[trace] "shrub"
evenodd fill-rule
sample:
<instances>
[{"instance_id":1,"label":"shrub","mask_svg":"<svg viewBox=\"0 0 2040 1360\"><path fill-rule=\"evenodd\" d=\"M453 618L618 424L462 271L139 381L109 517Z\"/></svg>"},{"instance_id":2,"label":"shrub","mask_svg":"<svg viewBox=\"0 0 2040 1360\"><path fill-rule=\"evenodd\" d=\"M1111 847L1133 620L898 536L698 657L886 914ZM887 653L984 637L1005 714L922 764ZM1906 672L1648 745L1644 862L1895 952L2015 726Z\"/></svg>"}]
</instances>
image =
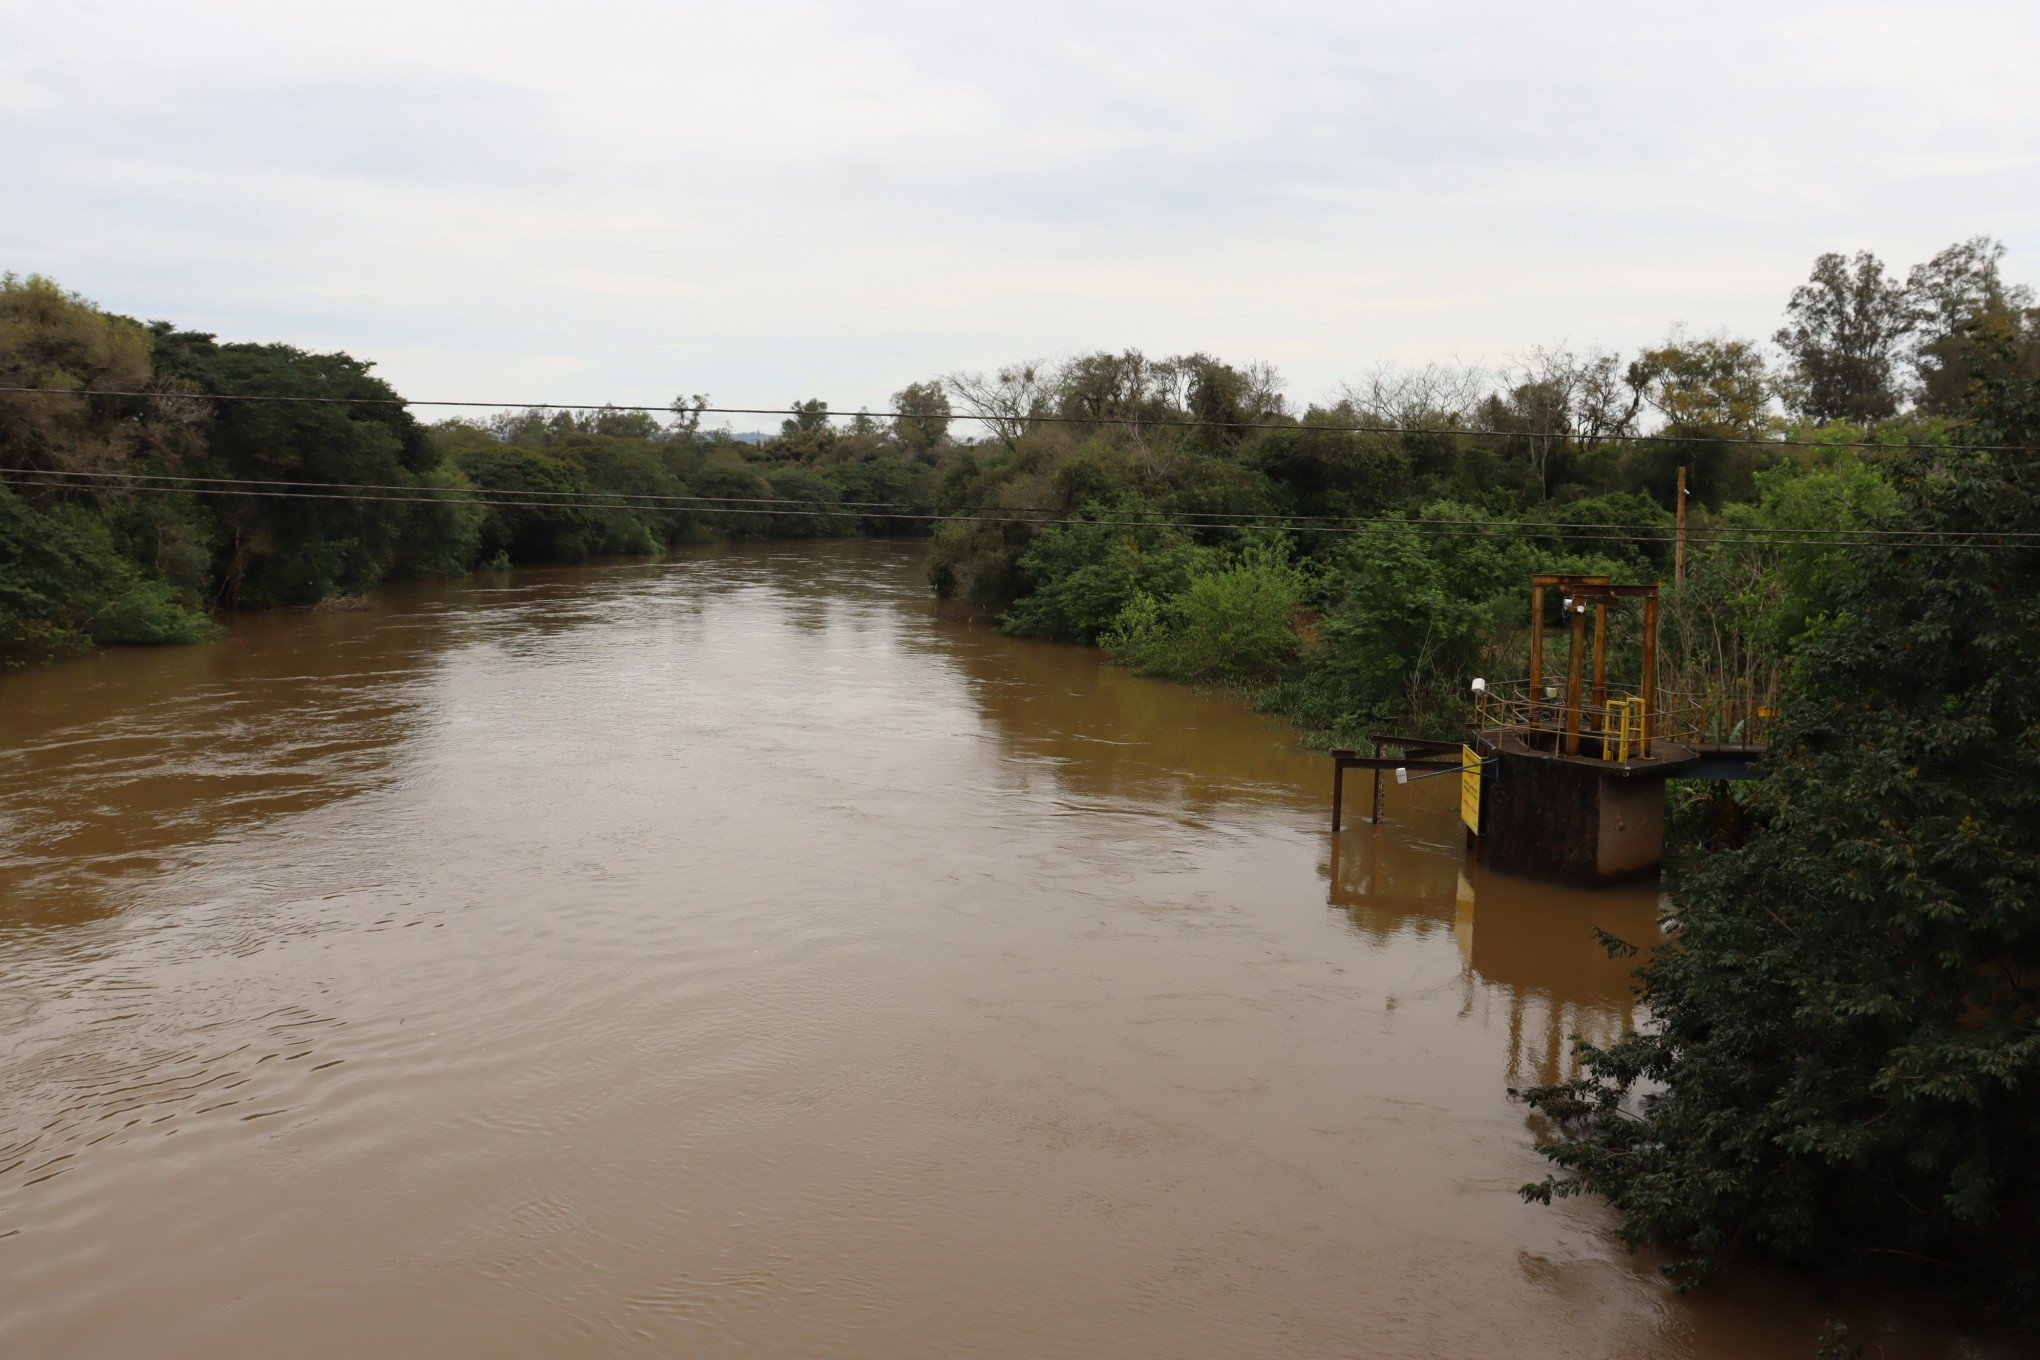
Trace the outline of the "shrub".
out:
<instances>
[{"instance_id":1,"label":"shrub","mask_svg":"<svg viewBox=\"0 0 2040 1360\"><path fill-rule=\"evenodd\" d=\"M1143 590L1123 609L1102 643L1115 657L1141 671L1177 680L1234 683L1270 679L1293 664L1302 644L1295 617L1305 595L1305 576L1277 549L1254 547L1233 564L1192 574L1182 591L1162 605Z\"/></svg>"},{"instance_id":2,"label":"shrub","mask_svg":"<svg viewBox=\"0 0 2040 1360\"><path fill-rule=\"evenodd\" d=\"M204 641L220 635L222 630L189 604L172 586L157 580L135 579L98 609L90 623L91 641L101 645L178 645Z\"/></svg>"},{"instance_id":3,"label":"shrub","mask_svg":"<svg viewBox=\"0 0 2040 1360\"><path fill-rule=\"evenodd\" d=\"M1019 569L1033 586L1003 617L1003 627L1013 634L1092 643L1104 633L1139 593L1168 596L1184 589L1201 554L1182 532L1158 523L1132 526L1096 523L1051 527L1039 533L1018 560Z\"/></svg>"},{"instance_id":4,"label":"shrub","mask_svg":"<svg viewBox=\"0 0 2040 1360\"><path fill-rule=\"evenodd\" d=\"M80 647L88 641L150 643L194 641L212 635L212 625L168 584L142 576L116 551L106 526L83 507L65 506L41 511L0 486L0 658L12 660Z\"/></svg>"},{"instance_id":5,"label":"shrub","mask_svg":"<svg viewBox=\"0 0 2040 1360\"><path fill-rule=\"evenodd\" d=\"M1641 977L1650 1024L1604 1050L1582 1045L1586 1075L1528 1095L1567 1135L1544 1150L1564 1174L1524 1189L1535 1200L1590 1191L1621 1210L1626 1240L1681 1250L1675 1269L1706 1279L1752 1247L1805 1262L1870 1259L1940 1267L1992 1309L2033 1315L2040 1300L2040 697L2040 550L2008 536L2040 532L2040 482L2026 453L1924 452L1892 465L1901 521L1923 533L1978 530L2007 536L2008 547L1855 548L1838 563L1833 610L1811 626L1786 686L1786 716L1766 763L1771 774L1746 795L1756 820L1746 845L1719 849L1673 885L1675 942L1656 951ZM1979 443L2021 445L2040 439L2040 401L2033 384L1980 383Z\"/></svg>"}]
</instances>

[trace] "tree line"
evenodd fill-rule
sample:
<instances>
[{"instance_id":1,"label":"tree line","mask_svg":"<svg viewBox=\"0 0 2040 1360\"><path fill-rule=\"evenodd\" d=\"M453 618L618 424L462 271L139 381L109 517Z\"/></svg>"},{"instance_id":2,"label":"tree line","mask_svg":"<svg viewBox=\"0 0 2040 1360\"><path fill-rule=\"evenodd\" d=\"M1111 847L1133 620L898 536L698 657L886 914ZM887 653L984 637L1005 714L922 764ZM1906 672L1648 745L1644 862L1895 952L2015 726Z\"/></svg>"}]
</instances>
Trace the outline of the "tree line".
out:
<instances>
[{"instance_id":1,"label":"tree line","mask_svg":"<svg viewBox=\"0 0 2040 1360\"><path fill-rule=\"evenodd\" d=\"M1099 645L1141 672L1236 689L1332 742L1386 723L1446 735L1462 726L1467 678L1522 674L1529 573L1584 570L1664 584L1664 685L1744 693L1783 714L1762 782L1737 788L1734 817L1681 809L1664 946L1641 964L1646 1028L1584 1058L1578 1080L1526 1092L1557 1170L1528 1195L1600 1194L1618 1209L1627 1241L1673 1247L1682 1279L1708 1279L1751 1253L1930 1274L2000 1315L2031 1320L2040 1304L2040 685L2040 314L2031 291L2000 277L2001 246L1976 237L1897 277L1871 255L1824 255L1786 303L1773 351L1750 339L1675 333L1631 356L1551 346L1492 373L1444 366L1374 373L1298 410L1268 365L1103 352L910 383L882 416L801 400L770 437L706 429L707 397L678 398L667 412L531 410L423 425L361 359L217 337L112 315L43 278L0 279L0 386L63 388L64 396L0 392L0 656L13 662L91 644L197 641L222 609L306 606L391 579L658 550L716 538L926 533L930 586L1017 634ZM1674 488L1686 470L1697 542L1685 580L1670 579ZM349 405L219 400L214 395L371 398ZM1935 543L1927 534L1982 531L2000 545ZM276 495L292 482L372 489ZM1616 634L1616 662L1634 662L1635 637Z\"/></svg>"},{"instance_id":2,"label":"tree line","mask_svg":"<svg viewBox=\"0 0 2040 1360\"><path fill-rule=\"evenodd\" d=\"M1669 576L1676 487L1684 471L1698 540L1736 538L1737 550L1694 553L1688 578L1666 598L1666 687L1742 697L1750 708L1774 708L1799 635L1830 606L1842 539L1892 520L1898 504L1890 469L1907 449L1944 446L1964 424L1974 366L2029 380L2040 372L2040 319L2031 290L2002 279L2002 246L1980 237L1948 248L1894 286L1872 256L1823 256L1787 302L1776 354L1754 340L1674 333L1632 356L1560 346L1536 349L1500 371L1444 366L1379 371L1298 412L1286 404L1273 369L1193 355L1158 359L1132 351L950 376L939 390L986 431L943 474L944 506L993 518L943 522L929 554L933 584L1021 634L1100 644L1134 667L1170 678L1237 685L1333 744L1349 744L1384 723L1448 736L1462 720L1467 676L1521 673L1524 580L1533 571L1597 571L1636 581ZM1283 516L1369 530L1326 535L1276 527ZM1081 523L1041 526L995 521L1030 508ZM1878 345L1865 351L1863 316L1879 317ZM1982 335L2006 337L1986 357Z\"/></svg>"},{"instance_id":3,"label":"tree line","mask_svg":"<svg viewBox=\"0 0 2040 1360\"><path fill-rule=\"evenodd\" d=\"M383 580L653 551L714 538L909 533L918 522L837 510L844 502L928 504L948 446L940 425L856 420L839 429L817 402L762 445L702 428L703 397L676 401L666 419L616 410L508 413L477 421L419 422L365 360L281 344L225 343L211 335L111 315L45 278L0 278L0 385L59 391L0 393L0 662L18 662L94 644L188 643L213 635L218 611L303 606L364 593ZM286 399L221 401L209 394Z\"/></svg>"},{"instance_id":4,"label":"tree line","mask_svg":"<svg viewBox=\"0 0 2040 1360\"><path fill-rule=\"evenodd\" d=\"M1903 444L1936 442L1960 405L1962 338L1978 320L1998 317L2024 338L2017 363L2034 367L2032 292L2001 279L2002 246L1981 237L1950 247L1897 282L1872 255L1824 255L1788 303L1775 366L1755 341L1677 334L1630 357L1553 345L1491 372L1439 366L1372 373L1328 401L1293 410L1271 366L1124 351L908 383L882 418L801 400L774 436L751 439L704 428L705 396L677 399L666 419L621 410L510 413L479 421L419 422L366 361L279 344L240 343L110 314L44 278L0 278L0 385L60 389L72 395L0 394L0 488L0 655L11 661L90 643L174 642L206 636L215 610L316 604L395 578L661 549L713 537L915 533L928 521L882 515L886 504L932 517L976 512L1137 513L1154 518L1159 567L1121 571L1161 607L1184 562L1241 541L1222 530L1172 528L1171 516L1392 514L1657 524L1683 463L1702 509L1731 515L1766 501L1759 478L1794 460L1760 442L1785 432ZM1133 598L1125 589L1068 608L1054 563L1078 552L1049 530L955 522L937 534L935 585L1026 633L1098 641ZM1529 536L1493 564L1430 562L1455 595L1516 574L1530 548L1552 559L1663 563L1655 547ZM1289 536L1304 575L1280 588L1312 607L1335 605L1336 582L1387 568ZM1405 706L1423 707L1423 674L1465 659L1471 638L1406 638ZM1282 645L1271 658L1226 657L1207 667L1147 656L1151 665L1190 678L1241 678L1290 658ZM238 482L332 483L381 488L355 495L216 494ZM374 398L386 404L345 406L209 400L205 395ZM1393 686L1330 695L1317 707L1380 708ZM115 477L216 479L207 493ZM1700 444L1639 439L1644 428Z\"/></svg>"},{"instance_id":5,"label":"tree line","mask_svg":"<svg viewBox=\"0 0 2040 1360\"><path fill-rule=\"evenodd\" d=\"M972 507L1048 506L1072 524L943 523L929 551L934 585L994 613L1015 633L1098 643L1137 670L1228 686L1341 744L1382 726L1446 736L1463 729L1468 678L1524 674L1527 574L1581 570L1664 584L1663 686L1735 694L1780 714L1762 782L1686 796L1676 810L1664 945L1638 961L1644 1027L1603 1048L1581 1045L1578 1079L1524 1092L1555 1173L1524 1190L1533 1201L1587 1193L1611 1202L1630 1245L1665 1247L1681 1284L1708 1281L1752 1256L1923 1281L1990 1323L2032 1328L2040 1318L2040 686L2040 319L2030 290L2003 282L1995 244L1971 240L1940 254L1897 287L1871 257L1824 256L1787 303L1777 359L1748 339L1674 337L1635 356L1542 352L1502 378L1446 368L1376 375L1328 406L1287 416L1266 372L1209 361L1100 355L952 381L952 396L1001 423L945 474L952 503ZM1697 490L1698 545L1683 582L1672 578L1666 534L1679 467ZM1252 515L1322 516L1352 533L1199 527ZM1636 665L1636 639L1617 633L1618 665ZM1636 437L1643 412L1677 441ZM1933 536L1995 533L1995 547Z\"/></svg>"}]
</instances>

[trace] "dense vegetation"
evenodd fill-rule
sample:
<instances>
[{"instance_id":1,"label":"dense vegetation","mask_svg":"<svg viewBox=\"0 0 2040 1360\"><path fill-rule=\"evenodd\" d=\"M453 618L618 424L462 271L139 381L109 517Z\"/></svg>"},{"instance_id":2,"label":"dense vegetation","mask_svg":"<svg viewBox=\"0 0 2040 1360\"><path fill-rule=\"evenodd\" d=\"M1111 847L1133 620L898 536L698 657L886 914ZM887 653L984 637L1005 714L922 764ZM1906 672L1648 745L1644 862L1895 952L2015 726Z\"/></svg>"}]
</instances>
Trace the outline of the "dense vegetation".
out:
<instances>
[{"instance_id":1,"label":"dense vegetation","mask_svg":"<svg viewBox=\"0 0 2040 1360\"><path fill-rule=\"evenodd\" d=\"M2011 338L1999 367L2031 376L2040 358L2040 327L2030 294L1999 279L1997 247L1975 240L1951 248L1894 285L1872 257L1824 257L1789 304L1776 367L1754 341L1675 335L1626 361L1613 354L1539 350L1502 375L1446 370L1376 374L1330 402L1292 414L1265 367L1236 368L1200 355L1158 361L1133 352L950 379L949 393L991 432L944 473L943 507L988 517L945 521L930 551L933 583L1025 635L1101 644L1130 666L1168 678L1240 686L1326 739L1350 742L1384 723L1447 734L1461 724L1471 676L1522 674L1526 576L1536 570L1600 570L1631 581L1669 576L1673 493L1681 463L1689 470L1696 530L1744 540L1694 552L1687 581L1666 599L1666 683L1679 689L1740 695L1772 708L1797 641L1829 605L1842 552L1817 531L1800 547L1774 541L1782 532L1874 529L1899 512L1893 476L1908 450L1946 444L1965 412L1969 389L1949 375L1977 357L1969 338L1987 318ZM1065 523L1013 523L1032 514Z\"/></svg>"},{"instance_id":2,"label":"dense vegetation","mask_svg":"<svg viewBox=\"0 0 2040 1360\"><path fill-rule=\"evenodd\" d=\"M364 361L277 344L225 344L211 336L108 315L44 278L0 279L0 385L64 389L68 396L0 392L0 662L102 643L184 642L209 636L214 609L301 606L358 594L391 577L458 574L482 566L648 552L710 537L912 532L923 522L835 512L841 501L929 503L948 444L942 420L857 421L836 430L817 403L763 446L701 430L700 400L677 403L670 421L619 411L505 414L484 424L421 425ZM364 397L366 404L209 400L193 392L269 398Z\"/></svg>"},{"instance_id":3,"label":"dense vegetation","mask_svg":"<svg viewBox=\"0 0 2040 1360\"><path fill-rule=\"evenodd\" d=\"M2040 547L2011 552L1945 548L1845 553L1825 585L1827 605L1796 648L1768 779L1747 794L1755 825L1745 845L1715 845L1676 881L1676 943L1659 951L1642 977L1652 1027L1588 1057L1585 1077L1529 1095L1573 1134L1550 1150L1565 1175L1529 1189L1534 1198L1592 1190L1622 1209L1628 1239L1678 1249L1677 1270L1705 1279L1751 1247L1818 1264L1866 1259L1932 1267L1995 1312L2031 1317L2040 1298L2040 690ZM1888 466L1899 519L1917 529L2040 533L2040 467L2032 453L1918 449ZM1994 325L1981 338L1997 352L1973 389L1966 437L1988 444L2040 444L2040 388L2018 373L2014 336Z\"/></svg>"},{"instance_id":4,"label":"dense vegetation","mask_svg":"<svg viewBox=\"0 0 2040 1360\"><path fill-rule=\"evenodd\" d=\"M884 419L801 402L774 438L751 440L703 429L706 398L677 400L667 421L628 411L535 412L421 426L358 359L214 338L108 315L41 278L0 282L0 385L64 388L71 396L0 393L0 657L207 636L214 609L311 605L395 577L660 549L718 537L926 532L931 585L1019 634L1096 645L1148 674L1239 688L1325 738L1353 738L1383 723L1448 732L1460 724L1470 676L1521 674L1525 576L1536 570L1602 570L1627 580L1669 578L1673 486L1687 468L1698 534L1687 577L1666 592L1664 683L1756 700L1785 714L1768 781L1747 793L1737 835L1674 880L1673 938L1642 974L1651 1027L1587 1058L1582 1079L1529 1094L1552 1125L1558 1175L1530 1195L1605 1194L1633 1243L1670 1244L1699 1279L1754 1247L1810 1261L1865 1254L1941 1266L2021 1311L2040 1291L2040 938L2040 563L2033 548L1853 547L1851 534L1896 527L2039 534L2040 309L1998 276L2000 247L1977 238L1893 279L1873 256L1824 256L1789 302L1775 345L1677 333L1633 356L1538 350L1504 373L1382 373L1297 412L1266 366L1107 353L908 385ZM228 401L193 395L376 397L361 405ZM310 497L278 483L345 484Z\"/></svg>"}]
</instances>

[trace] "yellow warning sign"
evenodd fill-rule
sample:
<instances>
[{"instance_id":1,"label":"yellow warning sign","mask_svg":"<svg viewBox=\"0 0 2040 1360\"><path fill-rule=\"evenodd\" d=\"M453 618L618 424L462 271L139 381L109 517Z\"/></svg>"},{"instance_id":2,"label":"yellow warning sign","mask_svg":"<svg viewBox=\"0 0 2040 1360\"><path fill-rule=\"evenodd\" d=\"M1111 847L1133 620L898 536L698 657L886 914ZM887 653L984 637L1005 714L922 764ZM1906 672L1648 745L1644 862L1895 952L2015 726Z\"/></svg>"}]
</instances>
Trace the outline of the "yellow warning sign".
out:
<instances>
[{"instance_id":1,"label":"yellow warning sign","mask_svg":"<svg viewBox=\"0 0 2040 1360\"><path fill-rule=\"evenodd\" d=\"M1462 747L1461 817L1468 830L1476 834L1480 833L1480 812L1482 760L1471 746Z\"/></svg>"}]
</instances>

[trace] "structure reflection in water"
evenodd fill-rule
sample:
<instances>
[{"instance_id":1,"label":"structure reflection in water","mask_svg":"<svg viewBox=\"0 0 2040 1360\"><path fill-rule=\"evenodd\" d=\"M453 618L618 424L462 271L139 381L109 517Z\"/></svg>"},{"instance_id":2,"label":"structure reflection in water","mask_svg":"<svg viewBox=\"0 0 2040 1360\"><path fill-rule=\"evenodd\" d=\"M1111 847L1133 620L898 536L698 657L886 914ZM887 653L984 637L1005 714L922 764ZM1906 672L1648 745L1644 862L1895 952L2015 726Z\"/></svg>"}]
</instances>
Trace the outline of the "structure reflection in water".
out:
<instances>
[{"instance_id":1,"label":"structure reflection in water","mask_svg":"<svg viewBox=\"0 0 2040 1360\"><path fill-rule=\"evenodd\" d=\"M1503 874L1464 862L1454 850L1403 827L1363 825L1331 838L1326 861L1327 903L1347 913L1357 930L1376 935L1450 931L1459 953L1468 998L1482 984L1502 997L1508 1009L1508 1084L1513 1087L1557 1081L1579 1074L1571 1043L1575 1037L1604 1045L1637 1023L1632 974L1640 958L1611 957L1597 942L1597 930L1644 950L1662 941L1657 886L1632 884L1590 893ZM1404 816L1437 835L1450 835L1439 810L1413 799Z\"/></svg>"},{"instance_id":2,"label":"structure reflection in water","mask_svg":"<svg viewBox=\"0 0 2040 1360\"><path fill-rule=\"evenodd\" d=\"M1652 903L1459 873L1463 841L1448 781L1392 793L1385 826L1323 837L1323 757L1232 700L1130 676L1088 650L1019 641L936 614L911 547L839 543L711 550L654 562L419 585L384 594L372 614L251 618L214 648L113 656L0 680L0 892L0 1203L0 1354L344 1355L815 1354L1805 1356L1824 1304L1796 1288L1736 1307L1677 1297L1609 1242L1599 1205L1525 1209L1513 1190L1544 1170L1503 1087L1548 1074L1567 1032L1611 1033L1629 1018L1624 970L1592 945L1591 923L1636 939ZM1948 1355L1940 1337L1907 1335L1887 1356Z\"/></svg>"}]
</instances>

